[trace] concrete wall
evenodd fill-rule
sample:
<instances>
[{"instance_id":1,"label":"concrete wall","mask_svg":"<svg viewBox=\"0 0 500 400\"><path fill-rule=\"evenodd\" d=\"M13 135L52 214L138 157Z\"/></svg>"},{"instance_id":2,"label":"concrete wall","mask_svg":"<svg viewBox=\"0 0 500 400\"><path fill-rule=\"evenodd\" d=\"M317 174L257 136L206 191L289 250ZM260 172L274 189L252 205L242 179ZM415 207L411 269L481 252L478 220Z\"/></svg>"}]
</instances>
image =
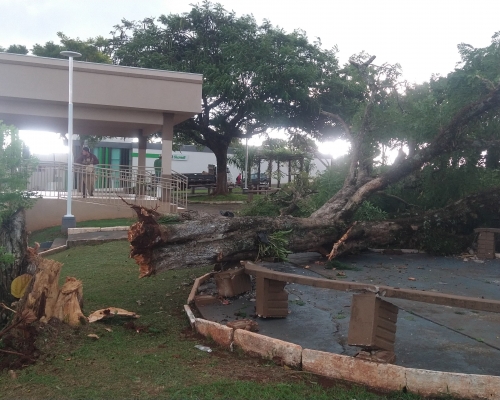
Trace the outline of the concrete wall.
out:
<instances>
[{"instance_id":1,"label":"concrete wall","mask_svg":"<svg viewBox=\"0 0 500 400\"><path fill-rule=\"evenodd\" d=\"M67 203L66 199L42 199L37 200L34 207L26 211L27 231L34 231L55 226L61 226L62 218L66 213L66 209ZM72 212L75 217L77 222L92 220L110 219L119 218L132 218L137 217L135 213L130 207L126 206L106 205L90 203L84 202L72 201Z\"/></svg>"},{"instance_id":2,"label":"concrete wall","mask_svg":"<svg viewBox=\"0 0 500 400\"><path fill-rule=\"evenodd\" d=\"M126 67L107 64L99 64L74 61L74 133L113 136L136 135L140 129L145 135L162 129L164 113L173 114L173 123L177 124L200 112L202 81L202 75L159 70ZM0 119L21 129L66 132L68 108L68 60L0 53Z\"/></svg>"}]
</instances>

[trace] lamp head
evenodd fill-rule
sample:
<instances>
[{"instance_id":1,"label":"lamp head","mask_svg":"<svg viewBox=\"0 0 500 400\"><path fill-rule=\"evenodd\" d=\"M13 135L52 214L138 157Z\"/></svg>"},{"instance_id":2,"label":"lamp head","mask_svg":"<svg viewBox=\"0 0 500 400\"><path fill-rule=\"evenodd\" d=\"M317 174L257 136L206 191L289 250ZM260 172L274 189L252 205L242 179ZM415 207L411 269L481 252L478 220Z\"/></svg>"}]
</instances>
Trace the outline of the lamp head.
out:
<instances>
[{"instance_id":1,"label":"lamp head","mask_svg":"<svg viewBox=\"0 0 500 400\"><path fill-rule=\"evenodd\" d=\"M82 56L83 55L77 52L71 51L62 51L61 50L60 55L67 57L70 57L77 58Z\"/></svg>"}]
</instances>

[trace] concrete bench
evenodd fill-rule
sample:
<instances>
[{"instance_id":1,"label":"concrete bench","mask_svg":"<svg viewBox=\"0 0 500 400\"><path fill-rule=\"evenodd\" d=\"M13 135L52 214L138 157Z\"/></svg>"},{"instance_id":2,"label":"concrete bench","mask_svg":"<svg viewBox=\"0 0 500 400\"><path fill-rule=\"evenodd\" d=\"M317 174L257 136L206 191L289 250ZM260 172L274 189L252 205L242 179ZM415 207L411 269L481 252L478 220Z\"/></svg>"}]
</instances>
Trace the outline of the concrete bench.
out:
<instances>
[{"instance_id":1,"label":"concrete bench","mask_svg":"<svg viewBox=\"0 0 500 400\"><path fill-rule=\"evenodd\" d=\"M195 190L198 188L203 188L208 190L208 194L211 194L212 190L215 189L215 185L193 185L189 187L192 189L191 190L191 194L195 194Z\"/></svg>"},{"instance_id":2,"label":"concrete bench","mask_svg":"<svg viewBox=\"0 0 500 400\"><path fill-rule=\"evenodd\" d=\"M500 229L496 228L478 228L474 230L478 235L478 249L477 254L478 258L487 259L495 259L495 233L500 233Z\"/></svg>"},{"instance_id":3,"label":"concrete bench","mask_svg":"<svg viewBox=\"0 0 500 400\"><path fill-rule=\"evenodd\" d=\"M342 291L361 292L353 295L348 336L348 345L357 346L367 349L382 350L390 353L394 351L398 307L382 299L382 297L395 298L468 309L500 313L500 301L407 289L396 288L388 286L374 285L356 282L347 282L279 272L248 262L242 262L246 274L254 276L256 284L256 314L261 317L284 318L288 316L288 293L285 289L286 283L293 283Z\"/></svg>"}]
</instances>

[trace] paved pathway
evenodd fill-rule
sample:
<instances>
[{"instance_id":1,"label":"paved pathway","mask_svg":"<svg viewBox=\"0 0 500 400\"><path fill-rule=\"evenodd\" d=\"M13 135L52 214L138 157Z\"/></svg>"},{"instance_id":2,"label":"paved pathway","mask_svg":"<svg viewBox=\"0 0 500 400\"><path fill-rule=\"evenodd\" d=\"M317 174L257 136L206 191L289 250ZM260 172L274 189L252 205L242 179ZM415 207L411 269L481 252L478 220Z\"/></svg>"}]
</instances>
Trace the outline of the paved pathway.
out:
<instances>
[{"instance_id":1,"label":"paved pathway","mask_svg":"<svg viewBox=\"0 0 500 400\"><path fill-rule=\"evenodd\" d=\"M494 375L500 375L500 314L467 310L390 298L386 300L400 307L398 317L395 350L397 364L402 366L442 371ZM421 254L394 256L371 253L345 257L341 260L357 270L345 270L345 280L433 291L500 300L500 260L494 260L483 263L465 262L458 258L432 257ZM347 345L347 339L352 293L310 287L304 285L290 284L285 287L289 293L289 317L282 319L268 319L256 318L260 328L260 333L301 345L308 348L353 356L360 349ZM291 255L289 263L263 263L267 267L279 271L311 276L323 276L341 279L336 275L339 271L330 271L314 262L323 261L318 253ZM230 305L215 305L200 307L201 314L207 319L222 323L239 318L254 316L253 293L233 300ZM214 283L207 283L206 288L209 292L215 288ZM409 282L409 277L416 278Z\"/></svg>"}]
</instances>

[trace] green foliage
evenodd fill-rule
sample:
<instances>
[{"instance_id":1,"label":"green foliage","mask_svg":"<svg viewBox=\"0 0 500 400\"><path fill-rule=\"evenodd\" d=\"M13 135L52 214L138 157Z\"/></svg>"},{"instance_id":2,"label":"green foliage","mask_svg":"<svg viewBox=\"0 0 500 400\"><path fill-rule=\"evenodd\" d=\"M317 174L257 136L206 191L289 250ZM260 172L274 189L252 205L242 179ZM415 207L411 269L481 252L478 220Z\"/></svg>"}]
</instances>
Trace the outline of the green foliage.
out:
<instances>
[{"instance_id":1,"label":"green foliage","mask_svg":"<svg viewBox=\"0 0 500 400\"><path fill-rule=\"evenodd\" d=\"M31 193L27 193L26 190L28 181L36 165L36 159L28 155L27 149L19 138L18 130L14 127L5 125L0 122L0 221L0 225L20 208L29 208L35 203Z\"/></svg>"},{"instance_id":2,"label":"green foliage","mask_svg":"<svg viewBox=\"0 0 500 400\"><path fill-rule=\"evenodd\" d=\"M254 196L253 201L243 207L240 212L242 216L279 216L280 210L280 204L275 200L276 196L276 193L264 196Z\"/></svg>"},{"instance_id":3,"label":"green foliage","mask_svg":"<svg viewBox=\"0 0 500 400\"><path fill-rule=\"evenodd\" d=\"M31 50L34 55L53 58L66 58L59 53L62 51L67 50L79 52L83 56L76 60L81 61L100 63L112 63L111 59L107 53L109 41L102 37L90 38L84 41L83 41L78 38L72 39L63 34L61 31L56 34L59 38L61 44L56 44L51 41L45 43L45 45L35 44L32 50Z\"/></svg>"},{"instance_id":4,"label":"green foliage","mask_svg":"<svg viewBox=\"0 0 500 400\"><path fill-rule=\"evenodd\" d=\"M179 215L175 214L169 214L167 215L163 215L159 218L157 222L160 224L164 225L175 224L180 222L180 218Z\"/></svg>"},{"instance_id":5,"label":"green foliage","mask_svg":"<svg viewBox=\"0 0 500 400\"><path fill-rule=\"evenodd\" d=\"M353 219L359 221L367 221L382 220L387 219L388 214L384 211L379 208L368 201L364 201L361 205L356 211Z\"/></svg>"},{"instance_id":6,"label":"green foliage","mask_svg":"<svg viewBox=\"0 0 500 400\"><path fill-rule=\"evenodd\" d=\"M317 178L315 188L317 192L312 198L312 208L316 210L322 206L334 195L342 188L348 169L348 157L343 157L337 160L336 160L322 173Z\"/></svg>"},{"instance_id":7,"label":"green foliage","mask_svg":"<svg viewBox=\"0 0 500 400\"><path fill-rule=\"evenodd\" d=\"M322 51L319 42L309 43L305 33L299 30L289 33L274 27L267 21L258 26L253 16L246 15L239 17L225 10L222 5L205 1L201 4L195 5L188 13L163 15L156 20L148 18L140 22L123 21L116 28L111 44L113 59L116 64L138 67L153 68L203 74L202 107L199 115L176 126L175 134L210 148L217 157L217 168L225 170L228 146L237 138L248 138L258 134L263 134L269 129L284 129L291 133L299 131L317 132L320 105L315 94L323 87L325 79L332 80L337 76L338 64L334 51Z\"/></svg>"},{"instance_id":8,"label":"green foliage","mask_svg":"<svg viewBox=\"0 0 500 400\"><path fill-rule=\"evenodd\" d=\"M280 261L286 261L288 256L292 251L287 250L289 242L289 236L292 230L288 230L286 231L277 231L267 236L267 243L260 241L258 245L259 247L257 258L258 259L265 257L274 258Z\"/></svg>"},{"instance_id":9,"label":"green foliage","mask_svg":"<svg viewBox=\"0 0 500 400\"><path fill-rule=\"evenodd\" d=\"M470 242L469 238L459 237L453 229L453 221L443 221L438 217L430 219L430 217L424 221L422 229L419 235L422 250L434 255L444 256L460 254Z\"/></svg>"},{"instance_id":10,"label":"green foliage","mask_svg":"<svg viewBox=\"0 0 500 400\"><path fill-rule=\"evenodd\" d=\"M424 210L437 209L466 196L490 188L500 186L500 169L484 168L481 155L473 157L468 150L467 152L456 152L450 156L443 156L437 159L431 164L427 165L415 174L407 177L400 182L389 187L387 193L398 197L410 204L415 205ZM407 210L407 206L400 202L392 203L387 210L393 213Z\"/></svg>"},{"instance_id":11,"label":"green foliage","mask_svg":"<svg viewBox=\"0 0 500 400\"><path fill-rule=\"evenodd\" d=\"M28 54L28 50L25 45L20 45L12 44L14 45L10 45L7 49L2 49L4 48L0 47L0 51L4 51L8 53L19 54L25 55Z\"/></svg>"},{"instance_id":12,"label":"green foliage","mask_svg":"<svg viewBox=\"0 0 500 400\"><path fill-rule=\"evenodd\" d=\"M283 185L280 191L264 196L254 196L254 200L242 209L241 214L255 216L279 216L282 209L286 210L287 214L299 217L307 217L324 204L329 199L342 188L343 183L347 167L346 159L340 159L320 174L312 179L307 173L297 174L293 182Z\"/></svg>"},{"instance_id":13,"label":"green foliage","mask_svg":"<svg viewBox=\"0 0 500 400\"><path fill-rule=\"evenodd\" d=\"M13 263L14 261L15 263L15 258L13 254L9 253L7 253L4 247L0 247L0 268L6 268L7 266L8 265Z\"/></svg>"}]
</instances>

